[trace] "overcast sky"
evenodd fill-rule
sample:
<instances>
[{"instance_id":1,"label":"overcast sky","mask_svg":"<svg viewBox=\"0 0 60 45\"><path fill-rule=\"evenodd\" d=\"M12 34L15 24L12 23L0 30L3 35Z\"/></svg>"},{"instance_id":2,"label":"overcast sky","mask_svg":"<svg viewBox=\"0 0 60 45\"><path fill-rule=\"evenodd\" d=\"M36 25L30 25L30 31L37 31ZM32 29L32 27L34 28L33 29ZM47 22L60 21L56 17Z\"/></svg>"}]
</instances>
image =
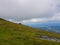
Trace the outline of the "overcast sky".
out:
<instances>
[{"instance_id":1,"label":"overcast sky","mask_svg":"<svg viewBox=\"0 0 60 45\"><path fill-rule=\"evenodd\" d=\"M21 18L21 20L24 19L26 19L21 22L41 22L51 20L56 20L60 21L60 0L0 0L0 17L7 18L5 17L9 18L13 17L14 18L18 17L16 18Z\"/></svg>"}]
</instances>

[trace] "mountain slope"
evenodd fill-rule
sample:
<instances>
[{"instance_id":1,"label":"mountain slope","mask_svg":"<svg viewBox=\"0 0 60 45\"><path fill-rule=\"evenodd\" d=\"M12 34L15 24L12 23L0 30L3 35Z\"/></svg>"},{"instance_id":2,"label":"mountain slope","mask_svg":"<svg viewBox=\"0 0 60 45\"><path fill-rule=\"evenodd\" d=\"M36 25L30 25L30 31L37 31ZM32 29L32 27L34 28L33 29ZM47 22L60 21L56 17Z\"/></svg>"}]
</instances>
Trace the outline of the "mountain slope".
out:
<instances>
[{"instance_id":1,"label":"mountain slope","mask_svg":"<svg viewBox=\"0 0 60 45\"><path fill-rule=\"evenodd\" d=\"M55 38L60 39L60 34L52 33L53 32L48 32L43 30L39 30L31 27L20 24L13 23L0 18L0 45L60 45L60 42L56 42L49 40L43 40L38 37L41 36L47 36L51 38Z\"/></svg>"}]
</instances>

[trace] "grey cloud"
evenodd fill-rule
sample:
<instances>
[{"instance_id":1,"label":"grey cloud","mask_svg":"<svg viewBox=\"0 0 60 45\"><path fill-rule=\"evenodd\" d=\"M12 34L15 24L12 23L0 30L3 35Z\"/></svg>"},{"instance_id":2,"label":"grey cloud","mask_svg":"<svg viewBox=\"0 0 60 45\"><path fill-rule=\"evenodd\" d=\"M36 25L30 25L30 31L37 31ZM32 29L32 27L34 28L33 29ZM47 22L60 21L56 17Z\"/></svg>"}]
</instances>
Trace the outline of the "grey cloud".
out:
<instances>
[{"instance_id":1,"label":"grey cloud","mask_svg":"<svg viewBox=\"0 0 60 45\"><path fill-rule=\"evenodd\" d=\"M45 17L48 18L48 17L52 17L53 14L54 14L54 10L51 8L54 7L55 8L53 4L51 2L48 2L48 0L29 0L29 1L28 0L0 0L0 17L10 17L11 18L12 17L13 18L17 17L17 18L20 18L21 17L23 19L24 18L24 19L30 19L30 18L42 18L43 17L45 18ZM56 7L59 8L59 6ZM51 6L52 4L53 6ZM57 3L58 1L56 2ZM57 11L57 12L59 12ZM49 0L50 1L50 0ZM57 9L58 10L58 9Z\"/></svg>"}]
</instances>

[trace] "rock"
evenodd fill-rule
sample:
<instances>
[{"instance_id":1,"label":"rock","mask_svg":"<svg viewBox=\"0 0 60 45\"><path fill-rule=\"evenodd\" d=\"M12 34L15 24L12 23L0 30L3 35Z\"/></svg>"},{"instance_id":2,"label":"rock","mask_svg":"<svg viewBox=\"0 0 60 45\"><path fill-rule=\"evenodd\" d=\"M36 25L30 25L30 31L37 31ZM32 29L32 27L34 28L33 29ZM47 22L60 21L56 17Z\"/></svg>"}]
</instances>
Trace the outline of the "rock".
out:
<instances>
[{"instance_id":1,"label":"rock","mask_svg":"<svg viewBox=\"0 0 60 45\"><path fill-rule=\"evenodd\" d=\"M20 25L22 24L20 23L19 23Z\"/></svg>"}]
</instances>

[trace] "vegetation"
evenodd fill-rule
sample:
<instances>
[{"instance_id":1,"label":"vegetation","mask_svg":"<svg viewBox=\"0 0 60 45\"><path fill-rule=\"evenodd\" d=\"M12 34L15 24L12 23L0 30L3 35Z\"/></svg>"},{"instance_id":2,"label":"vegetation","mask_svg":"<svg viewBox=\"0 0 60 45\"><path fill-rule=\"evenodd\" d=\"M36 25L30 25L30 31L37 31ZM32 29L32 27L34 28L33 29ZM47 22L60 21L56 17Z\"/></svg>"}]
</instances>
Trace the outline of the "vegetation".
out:
<instances>
[{"instance_id":1,"label":"vegetation","mask_svg":"<svg viewBox=\"0 0 60 45\"><path fill-rule=\"evenodd\" d=\"M13 23L5 20L4 19L0 19L0 45L60 45L60 42L55 42L47 40L43 40L39 38L38 39L38 35L44 36L48 36L52 38L56 38L60 39L60 34L56 34L56 33L49 32L42 30L37 29L27 26L20 24Z\"/></svg>"}]
</instances>

